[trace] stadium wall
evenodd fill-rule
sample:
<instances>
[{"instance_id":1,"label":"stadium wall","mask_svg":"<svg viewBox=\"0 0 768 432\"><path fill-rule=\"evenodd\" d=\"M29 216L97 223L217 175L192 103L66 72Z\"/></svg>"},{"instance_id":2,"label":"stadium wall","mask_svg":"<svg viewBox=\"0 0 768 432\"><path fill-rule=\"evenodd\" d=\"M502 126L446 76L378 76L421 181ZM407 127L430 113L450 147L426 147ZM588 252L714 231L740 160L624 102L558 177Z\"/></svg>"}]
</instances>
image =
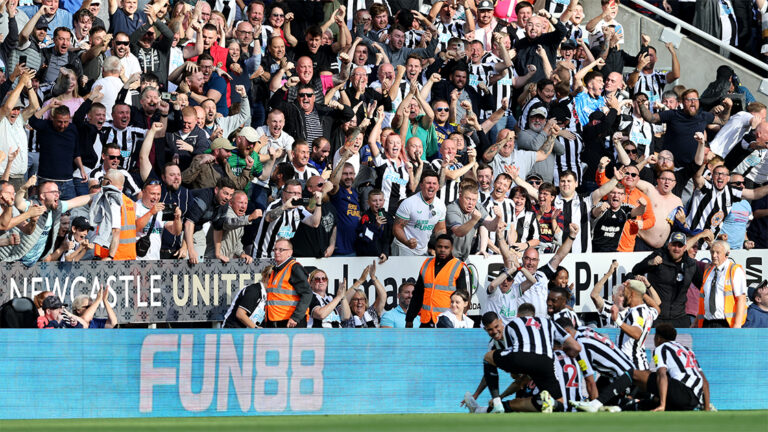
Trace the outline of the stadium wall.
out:
<instances>
[{"instance_id":1,"label":"stadium wall","mask_svg":"<svg viewBox=\"0 0 768 432\"><path fill-rule=\"evenodd\" d=\"M0 264L0 304L16 297L32 297L41 291L51 290L69 305L78 294L89 294L93 299L102 285L110 289L108 300L115 311L120 323L144 323L221 321L235 294L242 288L260 279L260 271L269 261L265 260L250 265L234 262L225 264L217 260L206 261L193 266L177 260L161 261L135 261L56 263L39 263L29 268L19 263ZM619 269L606 285L602 296L607 298L613 286L621 281L637 262L647 257L649 253L594 253L590 254L569 254L562 264L570 273L576 295L575 312L589 312L594 310L589 294L595 282L607 272L613 259L618 259ZM329 279L329 293L334 294L344 278L351 281L359 277L364 267L372 263L372 258L346 258L298 259L307 269L320 268L327 272ZM376 271L387 291L387 307L395 305L397 287L409 278L416 279L424 257L392 257ZM503 268L500 257L471 256L467 262L472 273L476 294L473 298L470 315L480 314L480 303L483 299L485 284L489 277L495 278ZM731 259L745 267L748 285L755 286L768 277L768 250L740 250L731 252ZM369 298L375 297L375 289L371 281L362 284ZM551 255L541 255L540 265L547 263ZM709 260L709 252L700 252L699 259ZM103 305L97 312L97 317L106 317Z\"/></svg>"},{"instance_id":2,"label":"stadium wall","mask_svg":"<svg viewBox=\"0 0 768 432\"><path fill-rule=\"evenodd\" d=\"M462 412L459 404L466 391L474 391L482 375L481 357L487 348L488 336L481 330L378 330L349 330L249 331L205 330L125 330L103 331L71 330L0 330L0 383L0 419L164 417L318 414L441 413ZM718 409L768 409L768 381L764 379L768 340L768 331L755 329L733 330L697 330L683 330L678 340L691 345L711 383L712 401ZM481 404L489 399L487 393L480 397ZM505 376L500 384L505 387L510 380ZM615 339L615 331L605 332Z\"/></svg>"}]
</instances>

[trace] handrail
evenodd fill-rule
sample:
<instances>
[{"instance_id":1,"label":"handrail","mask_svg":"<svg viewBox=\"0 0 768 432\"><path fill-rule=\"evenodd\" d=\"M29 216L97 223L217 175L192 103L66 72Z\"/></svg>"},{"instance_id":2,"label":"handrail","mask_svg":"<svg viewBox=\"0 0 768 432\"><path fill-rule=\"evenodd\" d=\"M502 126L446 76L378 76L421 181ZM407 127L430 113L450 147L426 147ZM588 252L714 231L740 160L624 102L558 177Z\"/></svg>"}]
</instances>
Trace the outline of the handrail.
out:
<instances>
[{"instance_id":1,"label":"handrail","mask_svg":"<svg viewBox=\"0 0 768 432\"><path fill-rule=\"evenodd\" d=\"M767 72L768 72L768 63L763 62L756 58L738 49L734 48L718 39L705 32L654 6L643 0L626 0L644 8L677 25L676 31L679 33L679 28L681 27L709 42L719 46L722 49L743 59Z\"/></svg>"}]
</instances>

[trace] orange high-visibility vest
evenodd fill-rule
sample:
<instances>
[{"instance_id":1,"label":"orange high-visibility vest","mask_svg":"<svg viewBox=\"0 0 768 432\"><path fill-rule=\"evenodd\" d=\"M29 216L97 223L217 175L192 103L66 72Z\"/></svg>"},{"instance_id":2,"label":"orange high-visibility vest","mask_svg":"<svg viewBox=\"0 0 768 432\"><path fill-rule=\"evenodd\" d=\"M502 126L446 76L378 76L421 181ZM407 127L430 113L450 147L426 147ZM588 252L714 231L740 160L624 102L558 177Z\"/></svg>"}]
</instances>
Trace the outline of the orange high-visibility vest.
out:
<instances>
[{"instance_id":1,"label":"orange high-visibility vest","mask_svg":"<svg viewBox=\"0 0 768 432\"><path fill-rule=\"evenodd\" d=\"M137 256L136 251L136 222L135 203L129 198L123 194L121 208L121 219L118 250L112 260L136 260ZM109 247L103 247L95 244L94 253L97 257L105 258L109 256Z\"/></svg>"},{"instance_id":2,"label":"orange high-visibility vest","mask_svg":"<svg viewBox=\"0 0 768 432\"><path fill-rule=\"evenodd\" d=\"M733 275L736 269L741 268L741 266L730 261L725 273L724 288L724 314L729 325L733 328L733 321L735 313L736 299L733 293ZM711 283L709 286L706 282L710 274L715 267L714 265L710 265L704 272L702 286L700 290L699 309L697 320L697 327L702 328L706 313L705 298L705 289L710 289ZM746 315L745 313L741 324L743 325L746 320ZM713 313L716 311L709 311Z\"/></svg>"},{"instance_id":3,"label":"orange high-visibility vest","mask_svg":"<svg viewBox=\"0 0 768 432\"><path fill-rule=\"evenodd\" d=\"M423 264L420 271L424 285L424 294L422 308L419 315L421 323L436 323L440 314L450 309L450 297L456 289L456 282L459 278L461 269L466 265L456 257L447 262L436 276L435 274L435 257L430 257Z\"/></svg>"},{"instance_id":4,"label":"orange high-visibility vest","mask_svg":"<svg viewBox=\"0 0 768 432\"><path fill-rule=\"evenodd\" d=\"M298 263L292 257L288 263L279 271L272 271L266 289L267 293L266 312L268 321L282 321L290 319L295 311L300 299L290 282L292 267ZM307 317L309 311L307 309Z\"/></svg>"}]
</instances>

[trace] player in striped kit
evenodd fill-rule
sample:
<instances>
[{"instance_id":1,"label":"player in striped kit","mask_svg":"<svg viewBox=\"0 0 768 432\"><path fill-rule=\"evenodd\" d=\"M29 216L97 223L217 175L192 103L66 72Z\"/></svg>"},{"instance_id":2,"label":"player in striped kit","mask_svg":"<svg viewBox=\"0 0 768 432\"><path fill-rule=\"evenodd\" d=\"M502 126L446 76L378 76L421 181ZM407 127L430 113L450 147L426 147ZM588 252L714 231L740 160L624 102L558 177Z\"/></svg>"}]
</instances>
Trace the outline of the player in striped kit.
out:
<instances>
[{"instance_id":1,"label":"player in striped kit","mask_svg":"<svg viewBox=\"0 0 768 432\"><path fill-rule=\"evenodd\" d=\"M636 370L648 370L649 368L644 345L653 323L660 313L660 309L657 302L659 299L645 277L640 276L642 280L629 280L625 283L623 304L627 309L620 314L617 309L613 309L611 315L613 321L620 330L617 342L623 352L630 357ZM654 294L646 295L647 291Z\"/></svg>"},{"instance_id":2,"label":"player in striped kit","mask_svg":"<svg viewBox=\"0 0 768 432\"><path fill-rule=\"evenodd\" d=\"M508 348L504 350L491 350L484 355L484 378L493 399L491 413L505 412L499 395L497 367L510 373L525 374L531 377L541 391L538 398L520 401L526 411L534 410L544 412L563 411L562 396L555 374L553 342L560 343L567 355L576 356L581 349L580 345L561 327L549 319L534 316L536 310L532 304L524 303L518 308L518 316L503 329ZM487 332L489 327L497 328L502 325L499 319L486 326Z\"/></svg>"},{"instance_id":3,"label":"player in striped kit","mask_svg":"<svg viewBox=\"0 0 768 432\"><path fill-rule=\"evenodd\" d=\"M675 341L677 333L674 327L669 324L661 324L656 329L654 340L656 348L653 353L653 358L656 365L656 372L642 371L636 371L634 379L642 390L646 391L658 397L658 402L652 400L653 411L673 411L692 410L699 407L707 411L711 410L709 384L704 373L700 367L692 350Z\"/></svg>"},{"instance_id":4,"label":"player in striped kit","mask_svg":"<svg viewBox=\"0 0 768 432\"><path fill-rule=\"evenodd\" d=\"M588 390L596 397L597 393L594 378L594 372L588 367L587 371L582 373L578 358L569 357L563 350L556 349L554 352L555 355L556 375L560 384L561 392L563 396L563 403L566 411L575 411L575 408L569 406L571 401L578 402L585 400Z\"/></svg>"},{"instance_id":5,"label":"player in striped kit","mask_svg":"<svg viewBox=\"0 0 768 432\"><path fill-rule=\"evenodd\" d=\"M547 313L554 322L561 318L565 318L569 320L576 329L582 326L582 322L574 311L566 306L570 295L567 289L557 286L550 286L546 303L547 303Z\"/></svg>"},{"instance_id":6,"label":"player in striped kit","mask_svg":"<svg viewBox=\"0 0 768 432\"><path fill-rule=\"evenodd\" d=\"M581 346L586 359L584 363L579 363L583 373L588 371L590 367L603 376L609 378L610 382L599 389L598 397L590 401L572 402L569 404L580 411L592 412L603 411L615 412L622 410L617 406L606 406L605 404L629 392L632 382L634 367L630 358L625 354L606 336L596 332L589 328L583 327L577 330L568 318L561 318L556 323L567 331Z\"/></svg>"}]
</instances>

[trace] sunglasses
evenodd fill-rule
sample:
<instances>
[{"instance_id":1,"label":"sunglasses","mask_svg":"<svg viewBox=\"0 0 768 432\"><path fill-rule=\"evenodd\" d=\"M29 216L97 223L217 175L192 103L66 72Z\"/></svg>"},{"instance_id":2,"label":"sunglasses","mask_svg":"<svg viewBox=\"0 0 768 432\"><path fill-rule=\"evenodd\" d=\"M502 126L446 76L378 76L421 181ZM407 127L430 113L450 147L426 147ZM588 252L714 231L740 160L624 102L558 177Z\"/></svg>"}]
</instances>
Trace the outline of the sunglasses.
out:
<instances>
[{"instance_id":1,"label":"sunglasses","mask_svg":"<svg viewBox=\"0 0 768 432\"><path fill-rule=\"evenodd\" d=\"M109 160L121 160L124 158L120 155L109 155L107 156Z\"/></svg>"},{"instance_id":2,"label":"sunglasses","mask_svg":"<svg viewBox=\"0 0 768 432\"><path fill-rule=\"evenodd\" d=\"M297 97L302 98L310 98L315 95L314 94L314 93L298 93Z\"/></svg>"},{"instance_id":3,"label":"sunglasses","mask_svg":"<svg viewBox=\"0 0 768 432\"><path fill-rule=\"evenodd\" d=\"M629 154L636 154L638 153L637 149L625 149L625 151Z\"/></svg>"},{"instance_id":4,"label":"sunglasses","mask_svg":"<svg viewBox=\"0 0 768 432\"><path fill-rule=\"evenodd\" d=\"M318 282L324 282L328 281L328 278L326 277L315 277L314 276L313 281Z\"/></svg>"},{"instance_id":5,"label":"sunglasses","mask_svg":"<svg viewBox=\"0 0 768 432\"><path fill-rule=\"evenodd\" d=\"M637 173L626 173L626 175L634 178L639 176L639 174Z\"/></svg>"},{"instance_id":6,"label":"sunglasses","mask_svg":"<svg viewBox=\"0 0 768 432\"><path fill-rule=\"evenodd\" d=\"M728 185L735 186L744 186L745 182L743 181L733 181L728 183L730 184Z\"/></svg>"},{"instance_id":7,"label":"sunglasses","mask_svg":"<svg viewBox=\"0 0 768 432\"><path fill-rule=\"evenodd\" d=\"M150 181L145 184L147 185L161 185L161 182L158 180L150 180Z\"/></svg>"},{"instance_id":8,"label":"sunglasses","mask_svg":"<svg viewBox=\"0 0 768 432\"><path fill-rule=\"evenodd\" d=\"M116 46L127 46L131 43L128 41L115 41Z\"/></svg>"},{"instance_id":9,"label":"sunglasses","mask_svg":"<svg viewBox=\"0 0 768 432\"><path fill-rule=\"evenodd\" d=\"M528 181L528 183L534 186L543 184L542 183L542 180L538 180L532 179Z\"/></svg>"},{"instance_id":10,"label":"sunglasses","mask_svg":"<svg viewBox=\"0 0 768 432\"><path fill-rule=\"evenodd\" d=\"M275 13L271 14L271 17L274 17L279 18L284 17L284 14L273 14Z\"/></svg>"},{"instance_id":11,"label":"sunglasses","mask_svg":"<svg viewBox=\"0 0 768 432\"><path fill-rule=\"evenodd\" d=\"M449 112L450 107L438 107L440 108L435 108L435 111L438 112Z\"/></svg>"}]
</instances>

